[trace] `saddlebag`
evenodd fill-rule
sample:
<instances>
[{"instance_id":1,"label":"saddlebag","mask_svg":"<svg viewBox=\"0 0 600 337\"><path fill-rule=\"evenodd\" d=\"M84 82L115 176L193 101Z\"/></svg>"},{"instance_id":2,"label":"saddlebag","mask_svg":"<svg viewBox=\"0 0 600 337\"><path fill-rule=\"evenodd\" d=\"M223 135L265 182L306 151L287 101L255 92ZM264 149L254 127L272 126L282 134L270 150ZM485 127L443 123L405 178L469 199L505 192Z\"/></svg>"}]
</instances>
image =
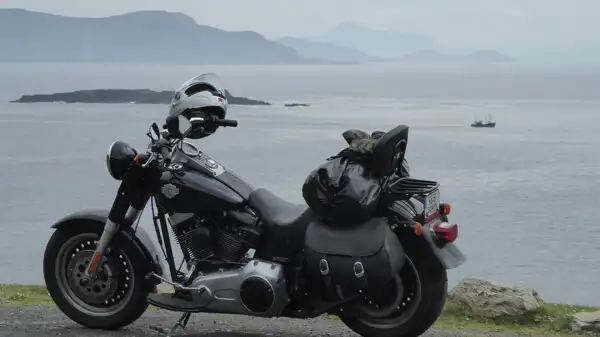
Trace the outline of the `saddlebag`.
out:
<instances>
[{"instance_id":1,"label":"saddlebag","mask_svg":"<svg viewBox=\"0 0 600 337\"><path fill-rule=\"evenodd\" d=\"M403 248L398 238L390 228L385 218L374 218L361 224L352 226L339 226L333 227L318 221L313 221L306 230L304 255L310 288L316 291L329 300L341 300L358 295L362 291L366 291L387 285L403 267L405 259Z\"/></svg>"}]
</instances>

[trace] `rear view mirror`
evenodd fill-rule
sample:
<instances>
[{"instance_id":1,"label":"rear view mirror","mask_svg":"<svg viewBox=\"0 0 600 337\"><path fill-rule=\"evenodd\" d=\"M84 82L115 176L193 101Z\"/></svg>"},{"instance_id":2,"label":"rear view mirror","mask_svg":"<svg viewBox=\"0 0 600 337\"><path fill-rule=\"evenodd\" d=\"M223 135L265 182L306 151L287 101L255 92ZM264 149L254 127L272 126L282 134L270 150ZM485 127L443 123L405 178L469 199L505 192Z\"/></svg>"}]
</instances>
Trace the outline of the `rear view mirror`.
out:
<instances>
[{"instance_id":1,"label":"rear view mirror","mask_svg":"<svg viewBox=\"0 0 600 337\"><path fill-rule=\"evenodd\" d=\"M185 117L181 115L171 116L167 117L166 122L167 129L169 133L172 137L180 139L185 137L190 130L192 129L192 125L190 121Z\"/></svg>"}]
</instances>

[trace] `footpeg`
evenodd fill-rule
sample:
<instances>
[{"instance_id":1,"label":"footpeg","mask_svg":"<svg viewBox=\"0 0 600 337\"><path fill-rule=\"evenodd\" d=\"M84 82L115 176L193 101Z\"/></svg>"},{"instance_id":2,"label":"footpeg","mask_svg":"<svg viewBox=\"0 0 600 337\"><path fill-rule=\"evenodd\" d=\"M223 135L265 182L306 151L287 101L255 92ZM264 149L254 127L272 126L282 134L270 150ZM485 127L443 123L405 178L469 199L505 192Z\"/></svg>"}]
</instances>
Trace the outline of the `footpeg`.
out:
<instances>
[{"instance_id":1,"label":"footpeg","mask_svg":"<svg viewBox=\"0 0 600 337\"><path fill-rule=\"evenodd\" d=\"M209 299L201 302L193 301L189 299L181 298L174 294L157 294L153 293L148 295L148 302L152 305L166 310L179 312L192 313L202 312L203 310L210 301Z\"/></svg>"}]
</instances>

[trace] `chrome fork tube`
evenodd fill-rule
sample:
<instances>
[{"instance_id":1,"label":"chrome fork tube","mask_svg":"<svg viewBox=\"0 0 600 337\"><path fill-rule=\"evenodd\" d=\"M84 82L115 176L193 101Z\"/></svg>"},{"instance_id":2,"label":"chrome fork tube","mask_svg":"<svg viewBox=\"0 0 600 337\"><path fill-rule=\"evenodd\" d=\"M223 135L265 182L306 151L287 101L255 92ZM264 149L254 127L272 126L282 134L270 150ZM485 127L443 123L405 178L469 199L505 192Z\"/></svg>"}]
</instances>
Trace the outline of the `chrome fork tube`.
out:
<instances>
[{"instance_id":1,"label":"chrome fork tube","mask_svg":"<svg viewBox=\"0 0 600 337\"><path fill-rule=\"evenodd\" d=\"M114 236L118 232L120 225L108 219L105 224L103 232L99 240L92 258L87 267L84 273L84 278L88 280L95 277L102 262L102 258ZM125 220L129 223L135 222L141 213L141 211L131 206L126 213Z\"/></svg>"}]
</instances>

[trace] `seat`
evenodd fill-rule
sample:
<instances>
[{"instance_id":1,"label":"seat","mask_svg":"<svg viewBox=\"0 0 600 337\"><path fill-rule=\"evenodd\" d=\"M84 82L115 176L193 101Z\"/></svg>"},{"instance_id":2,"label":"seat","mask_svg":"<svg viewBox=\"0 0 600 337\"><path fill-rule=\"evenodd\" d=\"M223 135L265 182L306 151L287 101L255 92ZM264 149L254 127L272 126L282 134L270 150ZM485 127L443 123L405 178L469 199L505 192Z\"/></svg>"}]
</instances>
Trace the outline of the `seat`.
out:
<instances>
[{"instance_id":1,"label":"seat","mask_svg":"<svg viewBox=\"0 0 600 337\"><path fill-rule=\"evenodd\" d=\"M294 204L283 199L266 189L259 188L251 192L248 199L250 208L254 211L261 220L268 232L268 236L275 240L288 243L295 247L295 246L303 243L306 230L310 221L314 218L311 210L306 205Z\"/></svg>"}]
</instances>

